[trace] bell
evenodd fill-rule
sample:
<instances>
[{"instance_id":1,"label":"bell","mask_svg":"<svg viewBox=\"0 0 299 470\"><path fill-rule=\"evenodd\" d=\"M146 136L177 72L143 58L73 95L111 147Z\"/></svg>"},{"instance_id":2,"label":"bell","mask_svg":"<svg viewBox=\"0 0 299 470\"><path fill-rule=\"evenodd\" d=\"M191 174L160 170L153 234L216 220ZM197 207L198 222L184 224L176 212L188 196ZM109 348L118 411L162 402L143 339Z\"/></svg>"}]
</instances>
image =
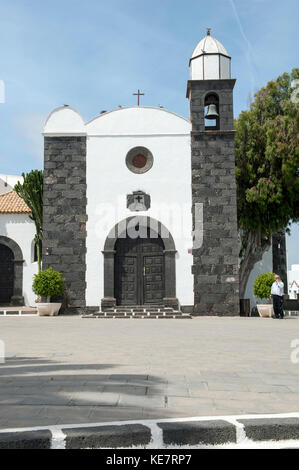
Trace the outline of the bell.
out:
<instances>
[{"instance_id":1,"label":"bell","mask_svg":"<svg viewBox=\"0 0 299 470\"><path fill-rule=\"evenodd\" d=\"M207 114L205 115L205 119L215 120L215 119L219 117L219 115L217 111L217 106L214 104L210 104L208 107Z\"/></svg>"}]
</instances>

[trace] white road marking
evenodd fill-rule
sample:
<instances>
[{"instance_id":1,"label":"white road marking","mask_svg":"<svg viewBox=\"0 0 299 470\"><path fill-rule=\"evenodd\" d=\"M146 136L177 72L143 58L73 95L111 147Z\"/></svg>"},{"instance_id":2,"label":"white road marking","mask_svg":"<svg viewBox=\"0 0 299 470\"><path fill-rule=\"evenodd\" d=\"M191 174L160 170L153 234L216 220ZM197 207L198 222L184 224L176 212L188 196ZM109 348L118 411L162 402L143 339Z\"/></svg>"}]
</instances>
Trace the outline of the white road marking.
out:
<instances>
[{"instance_id":1,"label":"white road marking","mask_svg":"<svg viewBox=\"0 0 299 470\"><path fill-rule=\"evenodd\" d=\"M52 434L51 447L51 449L65 449L66 447L66 436L61 429L53 429L51 426L49 429Z\"/></svg>"}]
</instances>

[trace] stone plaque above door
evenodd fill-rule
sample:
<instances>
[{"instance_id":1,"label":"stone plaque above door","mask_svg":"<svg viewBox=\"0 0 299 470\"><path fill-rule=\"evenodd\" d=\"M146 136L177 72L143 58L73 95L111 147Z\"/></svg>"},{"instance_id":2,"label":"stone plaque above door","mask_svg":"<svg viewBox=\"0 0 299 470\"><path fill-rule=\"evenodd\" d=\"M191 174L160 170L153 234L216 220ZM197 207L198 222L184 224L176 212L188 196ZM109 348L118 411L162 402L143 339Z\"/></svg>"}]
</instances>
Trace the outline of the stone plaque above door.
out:
<instances>
[{"instance_id":1,"label":"stone plaque above door","mask_svg":"<svg viewBox=\"0 0 299 470\"><path fill-rule=\"evenodd\" d=\"M142 191L138 190L139 191L133 191L133 193L128 195L127 196L127 208L131 211L146 211L150 208L151 202L151 200L150 195L147 194Z\"/></svg>"}]
</instances>

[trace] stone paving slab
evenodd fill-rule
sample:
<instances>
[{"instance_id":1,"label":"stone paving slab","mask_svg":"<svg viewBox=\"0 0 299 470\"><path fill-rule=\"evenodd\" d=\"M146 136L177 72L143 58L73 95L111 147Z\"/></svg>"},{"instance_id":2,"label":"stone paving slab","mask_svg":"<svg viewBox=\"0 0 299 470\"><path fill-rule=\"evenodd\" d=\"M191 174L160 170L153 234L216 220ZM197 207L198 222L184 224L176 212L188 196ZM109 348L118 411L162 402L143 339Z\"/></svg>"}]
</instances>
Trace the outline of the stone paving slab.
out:
<instances>
[{"instance_id":1,"label":"stone paving slab","mask_svg":"<svg viewBox=\"0 0 299 470\"><path fill-rule=\"evenodd\" d=\"M52 436L50 431L46 430L39 430L37 431L30 431L22 433L4 433L0 434L0 449L51 449L51 444Z\"/></svg>"},{"instance_id":2,"label":"stone paving slab","mask_svg":"<svg viewBox=\"0 0 299 470\"><path fill-rule=\"evenodd\" d=\"M151 442L151 429L141 424L129 424L121 425L115 426L102 426L82 428L71 428L63 429L62 431L65 435L65 445L66 449L98 448L102 448L137 447L145 447Z\"/></svg>"},{"instance_id":3,"label":"stone paving slab","mask_svg":"<svg viewBox=\"0 0 299 470\"><path fill-rule=\"evenodd\" d=\"M290 439L299 439L299 419L295 418L282 418L278 419L272 418L256 418L254 419L240 419L239 421L244 427L245 432L247 437L255 441L269 440Z\"/></svg>"},{"instance_id":4,"label":"stone paving slab","mask_svg":"<svg viewBox=\"0 0 299 470\"><path fill-rule=\"evenodd\" d=\"M133 322L97 322L77 317L1 317L0 322L0 339L5 342L6 358L5 363L0 365L0 429L9 426L15 427L113 421L118 420L167 418L255 413L286 413L299 411L299 364L291 361L292 341L299 338L299 318L276 322L270 319L252 318L215 318L211 317L193 318L192 322L187 321L175 322L168 320L162 323L152 320Z\"/></svg>"},{"instance_id":5,"label":"stone paving slab","mask_svg":"<svg viewBox=\"0 0 299 470\"><path fill-rule=\"evenodd\" d=\"M158 426L162 429L163 435L163 441L166 446L194 446L199 444L206 445L224 444L228 442L236 442L237 438L236 427L230 423L223 420L210 421L172 422L158 423Z\"/></svg>"}]
</instances>

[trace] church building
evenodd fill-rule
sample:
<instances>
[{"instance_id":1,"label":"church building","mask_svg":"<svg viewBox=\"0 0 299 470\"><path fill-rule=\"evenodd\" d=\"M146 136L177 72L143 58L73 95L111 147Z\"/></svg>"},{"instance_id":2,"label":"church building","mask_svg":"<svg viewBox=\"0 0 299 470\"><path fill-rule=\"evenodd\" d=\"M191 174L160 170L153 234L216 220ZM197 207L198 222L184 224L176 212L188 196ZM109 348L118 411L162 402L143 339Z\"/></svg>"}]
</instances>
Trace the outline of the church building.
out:
<instances>
[{"instance_id":1,"label":"church building","mask_svg":"<svg viewBox=\"0 0 299 470\"><path fill-rule=\"evenodd\" d=\"M70 312L94 312L118 306L164 306L201 315L239 315L238 252L233 117L233 89L236 81L231 78L230 56L221 43L211 36L209 29L207 35L196 47L190 60L190 79L187 86L187 97L190 103L190 121L162 108L134 106L101 113L89 122L85 122L78 111L67 105L54 109L47 118L44 128L44 206L43 269L51 267L62 272L66 280L66 297L64 309Z\"/></svg>"},{"instance_id":2,"label":"church building","mask_svg":"<svg viewBox=\"0 0 299 470\"><path fill-rule=\"evenodd\" d=\"M190 120L159 107L142 107L139 101L141 93L138 89L138 105L103 112L87 123L78 112L67 104L54 109L47 118L44 127L44 213L42 266L60 271L66 279L65 296L61 313L89 313L129 311L172 311L179 314L208 315L239 315L238 247L233 119L233 91L236 80L231 78L231 58L222 44L212 37L208 28L207 34L195 48L189 62L191 76L186 88L190 109ZM37 254L34 240L35 227L30 210L13 189L22 176L0 174L0 305L35 307L36 296L32 290L32 280L37 271ZM253 294L253 284L257 275L264 272L278 272L287 286L285 232L278 232L272 236L272 245L250 273L244 298L250 299L251 307L255 307L256 299Z\"/></svg>"}]
</instances>

